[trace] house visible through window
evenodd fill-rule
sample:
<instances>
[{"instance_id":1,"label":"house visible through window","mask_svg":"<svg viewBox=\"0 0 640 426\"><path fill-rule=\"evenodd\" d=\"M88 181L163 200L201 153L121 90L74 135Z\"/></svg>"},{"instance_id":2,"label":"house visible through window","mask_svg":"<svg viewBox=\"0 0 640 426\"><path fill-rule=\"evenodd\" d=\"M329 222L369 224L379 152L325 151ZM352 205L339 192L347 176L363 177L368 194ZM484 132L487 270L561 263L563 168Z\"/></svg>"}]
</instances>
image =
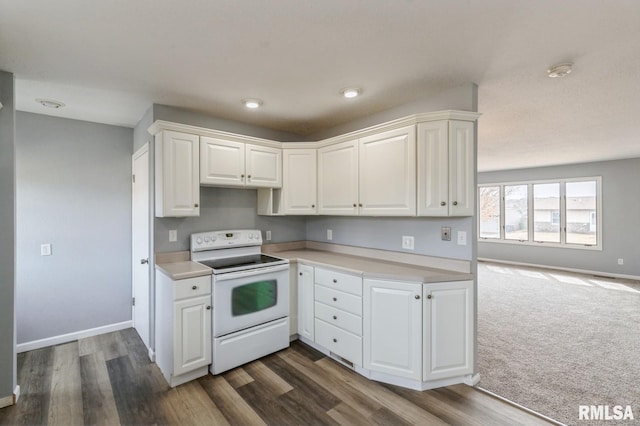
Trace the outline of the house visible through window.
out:
<instances>
[{"instance_id":1,"label":"house visible through window","mask_svg":"<svg viewBox=\"0 0 640 426\"><path fill-rule=\"evenodd\" d=\"M515 243L600 249L601 243L600 221L601 215L601 177L588 178L478 185L478 234L481 241L511 242Z\"/></svg>"}]
</instances>

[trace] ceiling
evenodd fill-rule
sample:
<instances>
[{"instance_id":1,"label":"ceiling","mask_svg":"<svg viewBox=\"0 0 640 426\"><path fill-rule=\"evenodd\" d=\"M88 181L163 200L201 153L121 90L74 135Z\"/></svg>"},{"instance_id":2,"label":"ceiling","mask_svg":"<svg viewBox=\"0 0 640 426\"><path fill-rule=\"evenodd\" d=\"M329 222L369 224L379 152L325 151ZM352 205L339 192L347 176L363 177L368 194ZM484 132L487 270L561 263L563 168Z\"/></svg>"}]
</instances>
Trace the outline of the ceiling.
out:
<instances>
[{"instance_id":1,"label":"ceiling","mask_svg":"<svg viewBox=\"0 0 640 426\"><path fill-rule=\"evenodd\" d=\"M478 84L479 134L479 169L483 171L640 157L640 2L636 0L321 0L187 0L116 0L104 1L68 0L0 0L0 69L14 73L16 80L16 101L18 110L134 127L152 103L166 104L305 136L392 107L471 82ZM565 78L546 78L546 68L559 62L574 62L573 72ZM340 97L340 89L350 86L362 87L363 96L349 101ZM239 101L252 96L264 100L263 108L250 112ZM45 109L34 98L50 98L66 103L60 110Z\"/></svg>"}]
</instances>

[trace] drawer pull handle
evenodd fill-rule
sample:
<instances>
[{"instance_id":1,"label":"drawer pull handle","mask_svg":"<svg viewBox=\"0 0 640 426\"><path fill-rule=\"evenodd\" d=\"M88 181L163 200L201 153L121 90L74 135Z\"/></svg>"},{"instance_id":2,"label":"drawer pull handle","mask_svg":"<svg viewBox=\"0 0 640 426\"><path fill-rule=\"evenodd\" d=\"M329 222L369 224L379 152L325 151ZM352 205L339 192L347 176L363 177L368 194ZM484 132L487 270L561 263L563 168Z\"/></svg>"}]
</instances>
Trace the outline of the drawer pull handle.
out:
<instances>
[{"instance_id":1,"label":"drawer pull handle","mask_svg":"<svg viewBox=\"0 0 640 426\"><path fill-rule=\"evenodd\" d=\"M337 279L333 279L333 283L337 283Z\"/></svg>"},{"instance_id":2,"label":"drawer pull handle","mask_svg":"<svg viewBox=\"0 0 640 426\"><path fill-rule=\"evenodd\" d=\"M337 316L335 314L333 317L334 320L337 320Z\"/></svg>"},{"instance_id":3,"label":"drawer pull handle","mask_svg":"<svg viewBox=\"0 0 640 426\"><path fill-rule=\"evenodd\" d=\"M337 302L337 298L335 297L332 298L334 302Z\"/></svg>"},{"instance_id":4,"label":"drawer pull handle","mask_svg":"<svg viewBox=\"0 0 640 426\"><path fill-rule=\"evenodd\" d=\"M337 343L337 339L335 338L333 338L333 342L336 343Z\"/></svg>"},{"instance_id":5,"label":"drawer pull handle","mask_svg":"<svg viewBox=\"0 0 640 426\"><path fill-rule=\"evenodd\" d=\"M193 285L192 288L192 290L197 290L198 287L195 285Z\"/></svg>"}]
</instances>

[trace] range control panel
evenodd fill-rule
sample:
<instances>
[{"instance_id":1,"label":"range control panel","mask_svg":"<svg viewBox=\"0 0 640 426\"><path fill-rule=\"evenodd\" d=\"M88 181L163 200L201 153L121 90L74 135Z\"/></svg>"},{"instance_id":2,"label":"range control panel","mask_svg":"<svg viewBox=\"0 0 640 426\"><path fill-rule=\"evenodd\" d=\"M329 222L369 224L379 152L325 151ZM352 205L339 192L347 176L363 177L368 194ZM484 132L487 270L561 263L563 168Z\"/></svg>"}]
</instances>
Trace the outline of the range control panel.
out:
<instances>
[{"instance_id":1,"label":"range control panel","mask_svg":"<svg viewBox=\"0 0 640 426\"><path fill-rule=\"evenodd\" d=\"M262 234L260 230L229 230L225 231L213 231L191 234L191 252L237 247L254 246L262 245Z\"/></svg>"}]
</instances>

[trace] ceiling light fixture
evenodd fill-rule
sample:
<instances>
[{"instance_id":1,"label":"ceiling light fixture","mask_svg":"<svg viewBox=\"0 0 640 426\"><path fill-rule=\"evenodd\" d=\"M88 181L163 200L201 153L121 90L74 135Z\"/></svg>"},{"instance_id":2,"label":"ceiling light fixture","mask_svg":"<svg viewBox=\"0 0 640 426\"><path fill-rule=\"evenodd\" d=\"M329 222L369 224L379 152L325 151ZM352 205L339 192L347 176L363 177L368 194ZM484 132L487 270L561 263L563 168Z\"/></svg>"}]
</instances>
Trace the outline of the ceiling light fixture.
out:
<instances>
[{"instance_id":1,"label":"ceiling light fixture","mask_svg":"<svg viewBox=\"0 0 640 426\"><path fill-rule=\"evenodd\" d=\"M553 78L559 78L564 77L569 74L572 70L572 63L561 63L563 64L558 64L551 67L547 70L548 77Z\"/></svg>"},{"instance_id":2,"label":"ceiling light fixture","mask_svg":"<svg viewBox=\"0 0 640 426\"><path fill-rule=\"evenodd\" d=\"M354 98L360 95L362 91L358 88L346 88L341 91L341 94L346 98Z\"/></svg>"},{"instance_id":3,"label":"ceiling light fixture","mask_svg":"<svg viewBox=\"0 0 640 426\"><path fill-rule=\"evenodd\" d=\"M262 100L258 99L243 99L242 102L245 106L247 108L251 109L255 109L259 108L263 104Z\"/></svg>"},{"instance_id":4,"label":"ceiling light fixture","mask_svg":"<svg viewBox=\"0 0 640 426\"><path fill-rule=\"evenodd\" d=\"M57 109L61 108L65 106L65 104L59 101L48 99L41 99L39 98L34 100L39 103L46 108Z\"/></svg>"}]
</instances>

